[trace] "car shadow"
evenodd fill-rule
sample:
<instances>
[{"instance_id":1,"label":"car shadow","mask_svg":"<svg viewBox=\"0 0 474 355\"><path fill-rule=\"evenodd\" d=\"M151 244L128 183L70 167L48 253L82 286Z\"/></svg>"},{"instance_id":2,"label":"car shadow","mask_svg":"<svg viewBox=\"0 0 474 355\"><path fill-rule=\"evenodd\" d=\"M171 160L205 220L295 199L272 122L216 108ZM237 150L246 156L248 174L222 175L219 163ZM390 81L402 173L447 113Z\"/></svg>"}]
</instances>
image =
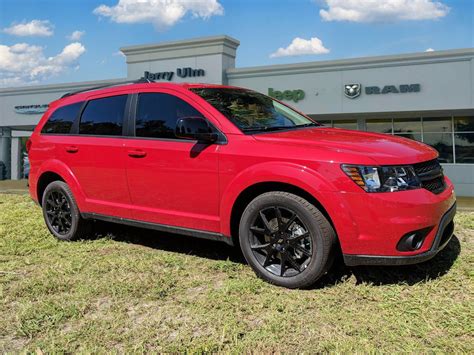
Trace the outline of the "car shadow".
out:
<instances>
[{"instance_id":1,"label":"car shadow","mask_svg":"<svg viewBox=\"0 0 474 355\"><path fill-rule=\"evenodd\" d=\"M311 289L319 289L333 286L354 276L357 284L370 284L376 286L399 284L413 285L435 279L447 273L459 255L461 250L459 239L454 235L448 245L437 255L432 259L420 264L401 266L365 266L349 267L345 266L340 253L336 256L333 265L327 274L322 277ZM150 248L200 257L213 260L228 260L236 263L247 264L239 247L232 247L224 243L170 233L166 233L145 229L104 222L95 222L95 238L108 237L116 241L140 245Z\"/></svg>"},{"instance_id":2,"label":"car shadow","mask_svg":"<svg viewBox=\"0 0 474 355\"><path fill-rule=\"evenodd\" d=\"M92 238L99 238L108 237L116 241L130 243L144 246L150 248L177 253L195 256L213 260L228 260L233 262L245 264L246 262L239 248L236 248L221 242L187 236L178 234L162 232L141 228L100 221L96 221L94 227L95 234Z\"/></svg>"},{"instance_id":3,"label":"car shadow","mask_svg":"<svg viewBox=\"0 0 474 355\"><path fill-rule=\"evenodd\" d=\"M458 238L454 235L446 247L433 258L425 262L411 265L395 266L364 266L348 267L344 265L341 256L335 261L333 266L329 272L314 285L314 288L322 288L336 284L354 276L356 280L356 284L370 284L376 286L399 284L413 285L429 281L440 277L446 274L450 269L461 252L461 246Z\"/></svg>"}]
</instances>

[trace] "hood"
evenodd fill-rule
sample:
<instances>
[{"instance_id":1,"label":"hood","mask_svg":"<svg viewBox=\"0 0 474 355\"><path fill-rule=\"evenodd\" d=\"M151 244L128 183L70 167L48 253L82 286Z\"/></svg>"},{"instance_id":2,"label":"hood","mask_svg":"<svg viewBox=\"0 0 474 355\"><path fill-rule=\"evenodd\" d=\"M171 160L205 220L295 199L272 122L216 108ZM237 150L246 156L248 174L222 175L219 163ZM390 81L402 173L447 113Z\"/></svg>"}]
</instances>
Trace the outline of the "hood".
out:
<instances>
[{"instance_id":1,"label":"hood","mask_svg":"<svg viewBox=\"0 0 474 355\"><path fill-rule=\"evenodd\" d=\"M339 153L338 156L345 153L351 156L361 156L370 157L377 164L381 165L412 164L434 159L439 155L436 150L425 144L406 138L384 134L372 133L352 130L318 127L316 128L299 129L277 132L271 132L253 135L255 139L260 142L273 143L280 145L285 144L290 146L294 145L317 149L330 150Z\"/></svg>"}]
</instances>

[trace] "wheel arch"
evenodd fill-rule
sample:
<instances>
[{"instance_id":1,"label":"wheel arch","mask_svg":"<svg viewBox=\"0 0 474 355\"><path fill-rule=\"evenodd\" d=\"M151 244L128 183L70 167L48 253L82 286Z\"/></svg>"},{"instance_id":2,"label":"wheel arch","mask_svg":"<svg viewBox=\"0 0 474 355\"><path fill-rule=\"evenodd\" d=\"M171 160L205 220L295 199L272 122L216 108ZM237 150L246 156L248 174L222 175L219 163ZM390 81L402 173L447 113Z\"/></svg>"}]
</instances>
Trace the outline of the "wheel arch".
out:
<instances>
[{"instance_id":1,"label":"wheel arch","mask_svg":"<svg viewBox=\"0 0 474 355\"><path fill-rule=\"evenodd\" d=\"M238 245L239 241L238 234L239 224L242 214L246 207L253 199L262 194L267 192L278 191L288 192L303 198L319 209L329 222L334 230L337 238L337 231L330 215L322 203L311 193L300 187L287 182L275 181L267 181L263 182L259 182L249 186L242 191L241 192L236 199L232 207L230 214L230 221L229 225L230 229L230 235L235 246Z\"/></svg>"},{"instance_id":2,"label":"wheel arch","mask_svg":"<svg viewBox=\"0 0 474 355\"><path fill-rule=\"evenodd\" d=\"M38 178L36 181L36 187L35 191L38 203L41 205L42 201L42 197L45 189L48 184L54 181L63 181L69 186L80 209L84 206L85 200L84 194L76 178L69 167L59 160L51 160L44 163L38 171Z\"/></svg>"},{"instance_id":3,"label":"wheel arch","mask_svg":"<svg viewBox=\"0 0 474 355\"><path fill-rule=\"evenodd\" d=\"M47 186L51 183L55 181L61 181L65 182L65 180L58 174L54 172L50 171L46 171L41 174L38 180L36 188L36 192L38 200L39 205L41 206L42 204L42 200L44 192Z\"/></svg>"}]
</instances>

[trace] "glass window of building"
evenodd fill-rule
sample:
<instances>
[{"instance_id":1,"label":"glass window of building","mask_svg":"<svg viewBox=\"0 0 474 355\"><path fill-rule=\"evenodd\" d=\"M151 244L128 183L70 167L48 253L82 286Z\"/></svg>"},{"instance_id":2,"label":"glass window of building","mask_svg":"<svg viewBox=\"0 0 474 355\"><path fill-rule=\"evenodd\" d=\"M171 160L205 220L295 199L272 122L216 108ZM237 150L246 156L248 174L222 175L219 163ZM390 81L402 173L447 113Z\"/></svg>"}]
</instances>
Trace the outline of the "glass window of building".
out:
<instances>
[{"instance_id":1,"label":"glass window of building","mask_svg":"<svg viewBox=\"0 0 474 355\"><path fill-rule=\"evenodd\" d=\"M474 132L474 116L470 117L455 117L454 120L454 131L457 132L462 132L467 131Z\"/></svg>"},{"instance_id":2,"label":"glass window of building","mask_svg":"<svg viewBox=\"0 0 474 355\"><path fill-rule=\"evenodd\" d=\"M366 120L366 130L372 132L391 134L393 133L392 123L392 119L370 119Z\"/></svg>"},{"instance_id":3,"label":"glass window of building","mask_svg":"<svg viewBox=\"0 0 474 355\"><path fill-rule=\"evenodd\" d=\"M474 164L474 117L454 117L454 126L455 162L462 164Z\"/></svg>"},{"instance_id":4,"label":"glass window of building","mask_svg":"<svg viewBox=\"0 0 474 355\"><path fill-rule=\"evenodd\" d=\"M454 163L453 145L452 128L452 117L423 117L423 142L432 146L439 152L439 161L442 163Z\"/></svg>"},{"instance_id":5,"label":"glass window of building","mask_svg":"<svg viewBox=\"0 0 474 355\"><path fill-rule=\"evenodd\" d=\"M452 132L452 117L426 118L424 116L423 121L423 132L432 132L436 133L441 132Z\"/></svg>"},{"instance_id":6,"label":"glass window of building","mask_svg":"<svg viewBox=\"0 0 474 355\"><path fill-rule=\"evenodd\" d=\"M420 133L408 133L404 134L396 134L394 135L402 137L407 138L421 142L422 142L422 134Z\"/></svg>"},{"instance_id":7,"label":"glass window of building","mask_svg":"<svg viewBox=\"0 0 474 355\"><path fill-rule=\"evenodd\" d=\"M332 120L319 120L316 118L315 118L317 122L323 125L328 127L332 127Z\"/></svg>"},{"instance_id":8,"label":"glass window of building","mask_svg":"<svg viewBox=\"0 0 474 355\"><path fill-rule=\"evenodd\" d=\"M333 127L356 130L358 129L357 120L334 120L333 123Z\"/></svg>"},{"instance_id":9,"label":"glass window of building","mask_svg":"<svg viewBox=\"0 0 474 355\"><path fill-rule=\"evenodd\" d=\"M421 118L405 118L401 119L394 119L393 126L393 130L394 134L406 134L421 133L422 129L421 124Z\"/></svg>"},{"instance_id":10,"label":"glass window of building","mask_svg":"<svg viewBox=\"0 0 474 355\"><path fill-rule=\"evenodd\" d=\"M439 159L440 163L453 163L453 148L452 133L423 133L423 142L431 146L436 149L439 153Z\"/></svg>"}]
</instances>

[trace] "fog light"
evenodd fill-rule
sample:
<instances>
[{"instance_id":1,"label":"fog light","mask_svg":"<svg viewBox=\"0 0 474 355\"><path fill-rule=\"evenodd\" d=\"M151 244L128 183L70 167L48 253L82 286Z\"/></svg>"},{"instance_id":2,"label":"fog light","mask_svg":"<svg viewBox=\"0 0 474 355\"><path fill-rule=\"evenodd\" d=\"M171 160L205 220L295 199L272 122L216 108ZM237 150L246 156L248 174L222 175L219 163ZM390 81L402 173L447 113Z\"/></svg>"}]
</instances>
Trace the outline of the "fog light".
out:
<instances>
[{"instance_id":1,"label":"fog light","mask_svg":"<svg viewBox=\"0 0 474 355\"><path fill-rule=\"evenodd\" d=\"M433 227L429 227L417 231L413 231L406 234L401 238L397 245L397 251L413 251L417 250L421 248L426 237Z\"/></svg>"}]
</instances>

